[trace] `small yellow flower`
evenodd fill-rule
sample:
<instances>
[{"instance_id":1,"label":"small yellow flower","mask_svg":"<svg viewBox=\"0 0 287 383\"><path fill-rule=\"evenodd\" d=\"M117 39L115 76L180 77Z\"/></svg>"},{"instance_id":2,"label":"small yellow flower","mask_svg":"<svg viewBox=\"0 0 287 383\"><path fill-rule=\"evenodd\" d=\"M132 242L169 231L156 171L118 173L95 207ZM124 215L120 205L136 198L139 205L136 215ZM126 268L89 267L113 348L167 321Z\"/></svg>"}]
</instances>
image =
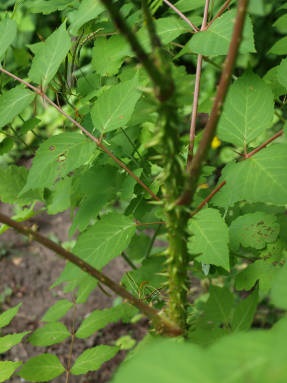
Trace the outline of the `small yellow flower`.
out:
<instances>
[{"instance_id":1,"label":"small yellow flower","mask_svg":"<svg viewBox=\"0 0 287 383\"><path fill-rule=\"evenodd\" d=\"M221 144L221 141L217 138L219 137L215 136L212 141L211 146L213 150L214 148L214 150L218 148Z\"/></svg>"}]
</instances>

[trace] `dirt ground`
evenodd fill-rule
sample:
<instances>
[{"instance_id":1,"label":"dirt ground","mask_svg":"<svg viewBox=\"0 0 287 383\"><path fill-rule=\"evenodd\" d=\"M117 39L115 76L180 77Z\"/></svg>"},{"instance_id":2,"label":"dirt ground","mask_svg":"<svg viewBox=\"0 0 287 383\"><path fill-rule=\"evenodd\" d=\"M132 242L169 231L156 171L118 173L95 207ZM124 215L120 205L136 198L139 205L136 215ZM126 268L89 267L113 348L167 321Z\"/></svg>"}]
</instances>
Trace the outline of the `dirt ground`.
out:
<instances>
[{"instance_id":1,"label":"dirt ground","mask_svg":"<svg viewBox=\"0 0 287 383\"><path fill-rule=\"evenodd\" d=\"M60 286L51 290L50 287L62 271L65 261L59 258L49 250L37 244L32 242L10 229L0 236L0 310L7 309L21 302L23 302L18 314L13 320L9 326L4 329L3 334L37 329L41 325L40 318L51 305L59 299L67 298ZM73 349L74 359L87 348L101 344L113 345L120 336L128 335L139 341L145 334L147 330L147 322L143 320L134 325L120 323L112 324L85 340L76 340ZM47 348L34 347L26 341L16 346L4 355L0 355L1 360L18 360L25 361L31 357L44 352L55 353L65 365L71 341ZM53 238L57 238L60 242L69 240L68 233L70 222L69 213L49 217L44 214L33 219L32 222L37 224L39 232ZM73 318L73 309L68 313L64 320L65 325L70 329L74 320L79 324L88 313L96 309L111 307L114 297L107 296L98 288L90 297L87 303L77 307L77 318ZM119 364L124 359L126 352L120 351L112 360L104 364L100 370L83 376L70 376L69 383L102 383L110 381L112 375ZM130 268L123 259L117 258L103 270L112 278L119 281L122 274ZM65 375L53 380L54 383L66 383ZM3 213L11 213L9 207L0 204L0 208ZM18 377L10 379L10 383L19 383L24 381Z\"/></svg>"}]
</instances>

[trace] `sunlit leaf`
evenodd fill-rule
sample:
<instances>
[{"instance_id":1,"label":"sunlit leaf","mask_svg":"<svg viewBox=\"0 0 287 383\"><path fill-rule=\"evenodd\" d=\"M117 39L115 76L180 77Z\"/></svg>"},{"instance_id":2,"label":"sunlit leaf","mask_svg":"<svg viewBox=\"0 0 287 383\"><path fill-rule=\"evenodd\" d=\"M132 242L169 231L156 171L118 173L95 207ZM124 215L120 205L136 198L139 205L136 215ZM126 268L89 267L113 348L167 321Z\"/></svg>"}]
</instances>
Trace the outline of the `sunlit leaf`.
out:
<instances>
[{"instance_id":1,"label":"sunlit leaf","mask_svg":"<svg viewBox=\"0 0 287 383\"><path fill-rule=\"evenodd\" d=\"M73 303L68 300L64 299L58 301L53 305L49 307L49 308L41 319L42 321L47 322L52 322L56 321L60 319L73 307Z\"/></svg>"},{"instance_id":2,"label":"sunlit leaf","mask_svg":"<svg viewBox=\"0 0 287 383\"><path fill-rule=\"evenodd\" d=\"M16 37L17 31L17 25L15 21L11 19L7 18L4 18L0 23L0 59L2 59L5 53L9 47L14 41Z\"/></svg>"},{"instance_id":3,"label":"sunlit leaf","mask_svg":"<svg viewBox=\"0 0 287 383\"><path fill-rule=\"evenodd\" d=\"M5 311L0 315L0 328L2 328L8 325L11 321L16 315L21 305L21 303L16 306Z\"/></svg>"},{"instance_id":4,"label":"sunlit leaf","mask_svg":"<svg viewBox=\"0 0 287 383\"><path fill-rule=\"evenodd\" d=\"M101 345L96 347L85 350L76 360L71 370L71 374L77 375L84 374L90 371L95 371L99 369L103 363L112 358L116 355L119 350L118 347L109 346L105 345Z\"/></svg>"},{"instance_id":5,"label":"sunlit leaf","mask_svg":"<svg viewBox=\"0 0 287 383\"><path fill-rule=\"evenodd\" d=\"M239 79L230 87L218 128L218 136L222 141L229 142L240 147L246 147L262 133L271 126L274 110L273 94L271 90L264 81L260 79L257 75L251 73L247 73Z\"/></svg>"},{"instance_id":6,"label":"sunlit leaf","mask_svg":"<svg viewBox=\"0 0 287 383\"><path fill-rule=\"evenodd\" d=\"M48 323L34 331L32 335L29 338L29 342L35 346L48 346L63 342L65 340L71 335L63 323L59 322L50 322L52 323Z\"/></svg>"},{"instance_id":7,"label":"sunlit leaf","mask_svg":"<svg viewBox=\"0 0 287 383\"><path fill-rule=\"evenodd\" d=\"M57 356L50 354L42 354L31 358L24 364L19 373L20 377L26 380L33 382L46 382L55 378L63 373L65 369L57 357Z\"/></svg>"},{"instance_id":8,"label":"sunlit leaf","mask_svg":"<svg viewBox=\"0 0 287 383\"><path fill-rule=\"evenodd\" d=\"M0 96L0 128L1 128L8 124L18 115L28 107L33 100L35 96L33 93L28 90L21 87L20 85L16 87L7 91Z\"/></svg>"},{"instance_id":9,"label":"sunlit leaf","mask_svg":"<svg viewBox=\"0 0 287 383\"><path fill-rule=\"evenodd\" d=\"M0 337L0 354L3 354L22 341L23 337L29 333L29 331L25 331L25 332L14 334L9 334L2 337ZM0 374L1 376L1 372Z\"/></svg>"},{"instance_id":10,"label":"sunlit leaf","mask_svg":"<svg viewBox=\"0 0 287 383\"><path fill-rule=\"evenodd\" d=\"M0 361L0 382L7 382L16 369L23 363L21 362L4 361Z\"/></svg>"},{"instance_id":11,"label":"sunlit leaf","mask_svg":"<svg viewBox=\"0 0 287 383\"><path fill-rule=\"evenodd\" d=\"M70 30L73 35L76 35L79 29L86 23L91 20L95 18L105 10L105 9L99 0L83 0L80 4L79 9L75 11L70 14L69 18L71 23Z\"/></svg>"},{"instance_id":12,"label":"sunlit leaf","mask_svg":"<svg viewBox=\"0 0 287 383\"><path fill-rule=\"evenodd\" d=\"M50 35L45 42L41 43L39 48L33 59L29 74L30 79L41 86L45 90L47 86L56 74L61 64L65 58L68 53L71 46L71 40L64 23L59 28Z\"/></svg>"}]
</instances>

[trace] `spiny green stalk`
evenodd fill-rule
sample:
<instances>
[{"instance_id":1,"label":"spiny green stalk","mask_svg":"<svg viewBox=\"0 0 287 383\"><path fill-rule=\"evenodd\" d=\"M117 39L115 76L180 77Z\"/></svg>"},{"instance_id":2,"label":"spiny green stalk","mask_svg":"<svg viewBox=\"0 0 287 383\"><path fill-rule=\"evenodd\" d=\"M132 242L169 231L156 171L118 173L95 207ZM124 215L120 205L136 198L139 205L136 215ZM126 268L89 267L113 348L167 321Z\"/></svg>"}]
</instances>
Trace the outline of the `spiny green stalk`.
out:
<instances>
[{"instance_id":1,"label":"spiny green stalk","mask_svg":"<svg viewBox=\"0 0 287 383\"><path fill-rule=\"evenodd\" d=\"M168 308L168 315L180 328L185 329L186 319L186 307L187 301L186 297L187 287L186 288L188 259L186 243L186 228L188 217L186 209L182 206L174 205L178 194L181 193L185 180L184 164L178 154L180 146L177 125L176 107L175 102L163 103L160 112L162 122L161 129L161 140L163 167L164 167L163 176L163 200L165 213L168 238L167 261L168 283L168 293L169 297Z\"/></svg>"}]
</instances>

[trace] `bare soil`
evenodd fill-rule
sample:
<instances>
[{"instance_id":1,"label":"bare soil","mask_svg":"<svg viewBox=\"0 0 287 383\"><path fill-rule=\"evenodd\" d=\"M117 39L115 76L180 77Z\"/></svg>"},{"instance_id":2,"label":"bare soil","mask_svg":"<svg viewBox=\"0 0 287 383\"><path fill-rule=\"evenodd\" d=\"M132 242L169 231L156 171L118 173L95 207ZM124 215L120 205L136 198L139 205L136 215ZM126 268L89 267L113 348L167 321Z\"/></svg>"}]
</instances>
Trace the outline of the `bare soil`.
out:
<instances>
[{"instance_id":1,"label":"bare soil","mask_svg":"<svg viewBox=\"0 0 287 383\"><path fill-rule=\"evenodd\" d=\"M61 286L51 289L49 288L62 271L65 262L49 250L25 238L10 229L0 237L0 311L10 308L21 302L22 304L18 314L13 320L9 326L4 329L4 334L30 330L34 330L41 326L41 318L48 308L59 299L70 297L62 292ZM110 325L84 340L75 340L72 353L74 359L87 348L100 344L112 345L121 336L128 334L138 341L146 334L148 325L144 320L133 325L120 323ZM17 345L4 355L0 355L0 359L6 360L25 361L31 357L46 352L56 354L65 366L70 354L70 341L47 348L34 347L25 340L21 344ZM31 221L37 225L38 231L47 236L58 239L60 242L70 240L68 233L70 222L70 218L68 213L53 216L41 215ZM77 312L71 310L64 319L65 324L70 330L75 322L78 326L87 314L96 309L111 307L116 296L109 296L103 293L100 289L96 289L91 295L87 303L82 305L77 305ZM85 383L89 382L100 383L108 382L120 362L124 359L126 352L120 351L112 360L104 364L100 370L90 373L85 376L73 376L69 377L69 383ZM107 266L104 271L112 278L119 281L123 273L130 268L119 256ZM66 383L66 377L62 376L52 381L56 383ZM1 211L9 214L12 210L5 205L0 205ZM15 383L24 382L19 377L15 377L9 381Z\"/></svg>"}]
</instances>

